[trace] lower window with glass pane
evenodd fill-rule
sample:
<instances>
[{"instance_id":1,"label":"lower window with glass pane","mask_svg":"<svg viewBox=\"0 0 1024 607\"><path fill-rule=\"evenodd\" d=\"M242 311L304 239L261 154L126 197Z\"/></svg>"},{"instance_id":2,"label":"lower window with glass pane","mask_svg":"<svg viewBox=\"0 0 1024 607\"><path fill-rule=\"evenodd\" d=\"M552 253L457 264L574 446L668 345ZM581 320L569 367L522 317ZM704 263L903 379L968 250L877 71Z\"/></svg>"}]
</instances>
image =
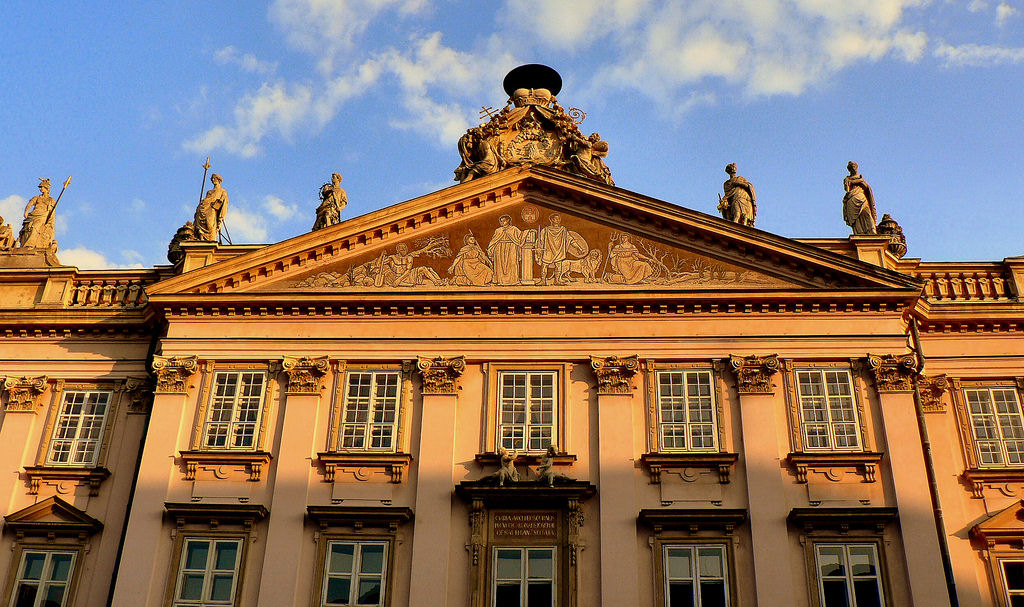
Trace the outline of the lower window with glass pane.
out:
<instances>
[{"instance_id":1,"label":"lower window with glass pane","mask_svg":"<svg viewBox=\"0 0 1024 607\"><path fill-rule=\"evenodd\" d=\"M726 544L700 544L678 545L667 544L662 546L662 559L664 570L664 587L665 607L725 607L729 605L727 553Z\"/></svg>"},{"instance_id":2,"label":"lower window with glass pane","mask_svg":"<svg viewBox=\"0 0 1024 607\"><path fill-rule=\"evenodd\" d=\"M239 576L243 545L243 537L184 537L182 545L173 602L174 607L233 605L239 584Z\"/></svg>"},{"instance_id":3,"label":"lower window with glass pane","mask_svg":"<svg viewBox=\"0 0 1024 607\"><path fill-rule=\"evenodd\" d=\"M557 549L553 547L503 547L493 547L492 580L492 607L554 607L556 592L556 559Z\"/></svg>"},{"instance_id":4,"label":"lower window with glass pane","mask_svg":"<svg viewBox=\"0 0 1024 607\"><path fill-rule=\"evenodd\" d=\"M814 546L815 565L820 607L881 607L885 605L883 581L877 543L821 543Z\"/></svg>"},{"instance_id":5,"label":"lower window with glass pane","mask_svg":"<svg viewBox=\"0 0 1024 607\"><path fill-rule=\"evenodd\" d=\"M77 555L77 551L69 550L47 550L26 548L22 551L12 591L11 607L64 607L68 602Z\"/></svg>"},{"instance_id":6,"label":"lower window with glass pane","mask_svg":"<svg viewBox=\"0 0 1024 607\"><path fill-rule=\"evenodd\" d=\"M381 606L385 604L385 595L388 555L388 541L356 541L339 539L327 541L320 604L322 607L343 606Z\"/></svg>"}]
</instances>

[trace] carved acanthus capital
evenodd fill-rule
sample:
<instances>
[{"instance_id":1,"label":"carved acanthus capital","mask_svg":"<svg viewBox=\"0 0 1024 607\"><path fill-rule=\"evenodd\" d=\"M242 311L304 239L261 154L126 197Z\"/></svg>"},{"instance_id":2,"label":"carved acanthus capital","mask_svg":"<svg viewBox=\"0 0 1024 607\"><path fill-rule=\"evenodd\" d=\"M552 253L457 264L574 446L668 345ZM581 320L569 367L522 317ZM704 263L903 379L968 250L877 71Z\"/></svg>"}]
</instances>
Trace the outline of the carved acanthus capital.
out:
<instances>
[{"instance_id":1,"label":"carved acanthus capital","mask_svg":"<svg viewBox=\"0 0 1024 607\"><path fill-rule=\"evenodd\" d=\"M729 362L731 368L737 379L737 386L739 394L772 394L774 386L771 382L772 376L780 370L780 362L777 354L763 356L752 355L744 357L736 355L730 355Z\"/></svg>"},{"instance_id":2,"label":"carved acanthus capital","mask_svg":"<svg viewBox=\"0 0 1024 607\"><path fill-rule=\"evenodd\" d=\"M631 394L631 378L638 372L640 365L638 355L624 357L612 356L605 357L591 356L591 364L598 381L598 395Z\"/></svg>"},{"instance_id":3,"label":"carved acanthus capital","mask_svg":"<svg viewBox=\"0 0 1024 607\"><path fill-rule=\"evenodd\" d=\"M442 356L433 357L419 356L417 362L417 367L422 377L422 394L455 395L457 388L457 381L466 368L465 355L452 358L446 358Z\"/></svg>"},{"instance_id":4,"label":"carved acanthus capital","mask_svg":"<svg viewBox=\"0 0 1024 607\"><path fill-rule=\"evenodd\" d=\"M288 377L287 394L314 394L318 394L322 386L322 381L329 369L329 361L327 356L315 357L304 356L300 357L284 356L282 363L282 367Z\"/></svg>"},{"instance_id":5,"label":"carved acanthus capital","mask_svg":"<svg viewBox=\"0 0 1024 607\"><path fill-rule=\"evenodd\" d=\"M175 393L184 394L188 392L188 380L198 369L198 356L175 356L167 357L154 355L152 365L153 373L157 376L156 393Z\"/></svg>"},{"instance_id":6,"label":"carved acanthus capital","mask_svg":"<svg viewBox=\"0 0 1024 607\"><path fill-rule=\"evenodd\" d=\"M3 387L7 394L7 400L6 411L13 412L35 412L40 402L40 398L47 388L48 380L47 376L31 377L6 377L3 382Z\"/></svg>"},{"instance_id":7,"label":"carved acanthus capital","mask_svg":"<svg viewBox=\"0 0 1024 607\"><path fill-rule=\"evenodd\" d=\"M913 389L913 380L917 370L917 359L913 354L894 355L890 354L884 355L872 355L868 354L868 364L875 377L876 388L880 392L890 392L909 391Z\"/></svg>"},{"instance_id":8,"label":"carved acanthus capital","mask_svg":"<svg viewBox=\"0 0 1024 607\"><path fill-rule=\"evenodd\" d=\"M944 374L930 377L922 375L917 378L918 387L921 396L922 408L925 413L940 413L946 411L946 407L941 398L950 385L947 376Z\"/></svg>"},{"instance_id":9,"label":"carved acanthus capital","mask_svg":"<svg viewBox=\"0 0 1024 607\"><path fill-rule=\"evenodd\" d=\"M124 399L127 404L127 412L131 414L147 413L151 405L154 389L153 381L149 378L128 378L124 381L123 390Z\"/></svg>"}]
</instances>

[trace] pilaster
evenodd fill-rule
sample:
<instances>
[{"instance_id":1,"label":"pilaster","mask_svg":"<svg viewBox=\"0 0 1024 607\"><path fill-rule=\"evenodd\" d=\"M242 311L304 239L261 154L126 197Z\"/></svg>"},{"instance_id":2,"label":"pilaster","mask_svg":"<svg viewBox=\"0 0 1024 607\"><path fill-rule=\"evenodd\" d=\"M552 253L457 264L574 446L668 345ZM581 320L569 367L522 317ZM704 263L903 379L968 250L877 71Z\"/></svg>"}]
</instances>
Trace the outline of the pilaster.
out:
<instances>
[{"instance_id":1,"label":"pilaster","mask_svg":"<svg viewBox=\"0 0 1024 607\"><path fill-rule=\"evenodd\" d=\"M412 561L410 585L417 604L443 606L448 604L450 546L452 535L452 495L454 484L454 449L458 380L465 368L465 358L461 356L452 358L419 356L417 366L422 378L422 399L419 450L417 461L417 485L415 507L416 522L413 530Z\"/></svg>"},{"instance_id":2,"label":"pilaster","mask_svg":"<svg viewBox=\"0 0 1024 607\"><path fill-rule=\"evenodd\" d=\"M591 356L591 365L597 378L598 454L598 484L600 509L601 605L608 606L635 605L639 596L638 576L639 566L636 533L637 515L634 440L632 378L639 369L638 356L611 356L605 357Z\"/></svg>"}]
</instances>

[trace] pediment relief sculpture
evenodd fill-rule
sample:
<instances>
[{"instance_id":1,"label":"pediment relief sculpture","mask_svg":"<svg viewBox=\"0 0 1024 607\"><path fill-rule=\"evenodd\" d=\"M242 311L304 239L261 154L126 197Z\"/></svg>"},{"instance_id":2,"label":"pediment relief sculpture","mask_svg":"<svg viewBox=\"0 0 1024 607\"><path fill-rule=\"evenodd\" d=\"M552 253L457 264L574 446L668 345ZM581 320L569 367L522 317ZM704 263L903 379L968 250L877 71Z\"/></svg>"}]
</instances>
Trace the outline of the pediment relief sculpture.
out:
<instances>
[{"instance_id":1,"label":"pediment relief sculpture","mask_svg":"<svg viewBox=\"0 0 1024 607\"><path fill-rule=\"evenodd\" d=\"M677 246L563 212L549 211L527 202L464 220L445 233L413 236L379 251L360 254L295 279L287 287L304 290L440 289L444 290L522 288L559 286L573 289L642 288L653 286L686 289L736 286L762 288L792 286L788 281Z\"/></svg>"}]
</instances>

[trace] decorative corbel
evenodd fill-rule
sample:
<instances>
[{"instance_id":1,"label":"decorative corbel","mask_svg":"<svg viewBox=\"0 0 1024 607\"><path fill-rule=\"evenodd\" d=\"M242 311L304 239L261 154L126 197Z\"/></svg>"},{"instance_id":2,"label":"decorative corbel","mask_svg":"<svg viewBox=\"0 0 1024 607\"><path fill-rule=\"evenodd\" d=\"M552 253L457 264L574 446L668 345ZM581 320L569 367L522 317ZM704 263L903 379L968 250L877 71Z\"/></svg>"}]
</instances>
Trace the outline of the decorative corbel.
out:
<instances>
[{"instance_id":1,"label":"decorative corbel","mask_svg":"<svg viewBox=\"0 0 1024 607\"><path fill-rule=\"evenodd\" d=\"M872 355L868 354L868 365L874 375L878 392L892 392L909 391L913 389L913 379L916 374L917 362L916 358L913 354L894 355L890 354L884 355Z\"/></svg>"},{"instance_id":2,"label":"decorative corbel","mask_svg":"<svg viewBox=\"0 0 1024 607\"><path fill-rule=\"evenodd\" d=\"M8 398L6 408L7 412L27 412L34 413L40 403L41 397L48 385L48 379L45 375L33 378L27 377L8 377L4 379L3 386Z\"/></svg>"},{"instance_id":3,"label":"decorative corbel","mask_svg":"<svg viewBox=\"0 0 1024 607\"><path fill-rule=\"evenodd\" d=\"M422 393L437 395L455 395L457 388L457 381L466 368L465 356L446 358L442 356L431 357L419 356L417 362L417 366L422 378Z\"/></svg>"},{"instance_id":4,"label":"decorative corbel","mask_svg":"<svg viewBox=\"0 0 1024 607\"><path fill-rule=\"evenodd\" d=\"M123 390L123 397L127 405L127 413L132 414L144 414L151 408L154 386L153 381L149 378L125 378L122 388Z\"/></svg>"},{"instance_id":5,"label":"decorative corbel","mask_svg":"<svg viewBox=\"0 0 1024 607\"><path fill-rule=\"evenodd\" d=\"M152 365L153 372L156 376L156 393L167 393L188 394L188 380L198 369L198 355L165 357L154 355Z\"/></svg>"},{"instance_id":6,"label":"decorative corbel","mask_svg":"<svg viewBox=\"0 0 1024 607\"><path fill-rule=\"evenodd\" d=\"M772 376L780 370L780 361L777 354L763 356L752 355L744 357L736 355L730 355L729 362L731 368L737 379L737 386L739 394L773 394L774 386L771 381Z\"/></svg>"},{"instance_id":7,"label":"decorative corbel","mask_svg":"<svg viewBox=\"0 0 1024 607\"><path fill-rule=\"evenodd\" d=\"M949 381L947 375L943 374L930 377L921 375L917 379L917 383L921 397L922 408L925 413L941 413L946 411L946 406L942 401L941 397L949 387Z\"/></svg>"},{"instance_id":8,"label":"decorative corbel","mask_svg":"<svg viewBox=\"0 0 1024 607\"><path fill-rule=\"evenodd\" d=\"M286 394L291 395L318 395L322 386L322 381L329 369L329 361L327 356L313 357L308 356L298 357L285 356L281 363L282 368L288 377L288 382Z\"/></svg>"},{"instance_id":9,"label":"decorative corbel","mask_svg":"<svg viewBox=\"0 0 1024 607\"><path fill-rule=\"evenodd\" d=\"M631 378L638 372L640 365L638 355L622 357L615 356L601 357L591 355L591 366L598 381L598 395L612 395L631 394Z\"/></svg>"}]
</instances>

